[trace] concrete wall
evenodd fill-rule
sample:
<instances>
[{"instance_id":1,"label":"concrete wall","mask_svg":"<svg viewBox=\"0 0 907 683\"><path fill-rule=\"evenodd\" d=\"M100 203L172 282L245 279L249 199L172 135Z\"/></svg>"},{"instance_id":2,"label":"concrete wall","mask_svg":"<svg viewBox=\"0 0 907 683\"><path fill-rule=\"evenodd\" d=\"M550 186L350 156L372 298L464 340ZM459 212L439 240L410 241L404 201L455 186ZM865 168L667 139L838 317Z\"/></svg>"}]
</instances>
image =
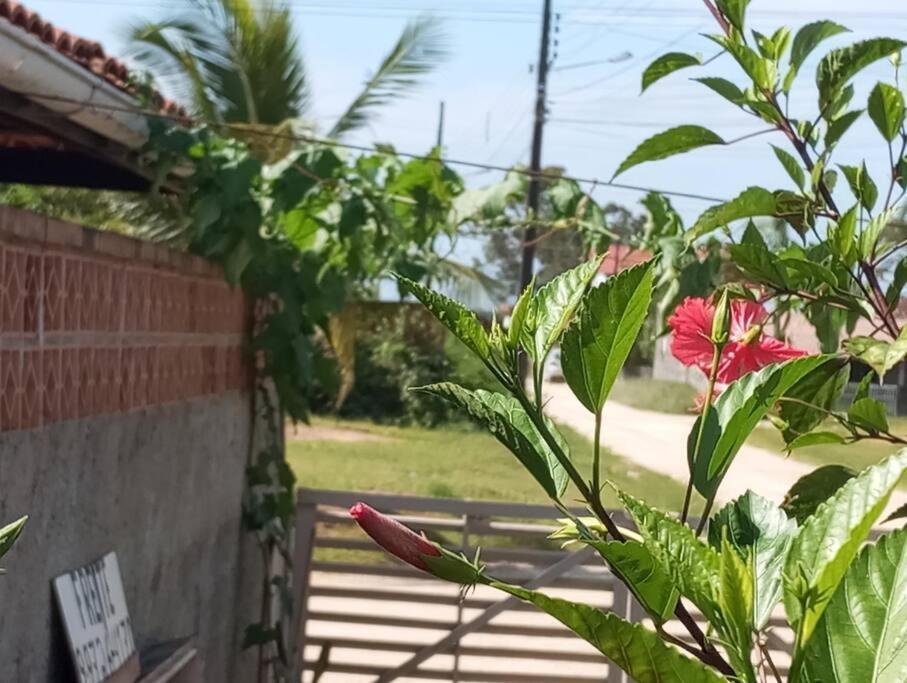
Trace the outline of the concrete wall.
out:
<instances>
[{"instance_id":1,"label":"concrete wall","mask_svg":"<svg viewBox=\"0 0 907 683\"><path fill-rule=\"evenodd\" d=\"M254 618L260 567L254 545L240 527L241 499L250 435L250 411L242 353L247 309L243 296L227 287L218 271L204 261L114 235L100 233L20 211L0 209L0 521L31 515L23 536L3 562L8 573L0 579L0 681L65 681L73 678L62 627L53 604L51 578L116 550L135 636L139 645L188 636L197 638L209 681L251 681L251 655L238 655L243 627Z\"/></svg>"}]
</instances>

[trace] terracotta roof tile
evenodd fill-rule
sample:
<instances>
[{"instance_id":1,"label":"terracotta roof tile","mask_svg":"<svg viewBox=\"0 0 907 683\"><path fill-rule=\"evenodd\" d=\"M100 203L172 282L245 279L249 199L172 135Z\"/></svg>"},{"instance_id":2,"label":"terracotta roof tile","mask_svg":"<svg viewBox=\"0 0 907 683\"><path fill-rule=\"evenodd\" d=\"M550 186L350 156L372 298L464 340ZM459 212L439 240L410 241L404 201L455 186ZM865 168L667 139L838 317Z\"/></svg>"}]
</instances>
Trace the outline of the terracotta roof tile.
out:
<instances>
[{"instance_id":1,"label":"terracotta roof tile","mask_svg":"<svg viewBox=\"0 0 907 683\"><path fill-rule=\"evenodd\" d=\"M652 258L652 254L644 250L638 250L626 245L618 244L612 244L609 248L600 268L599 273L606 276L612 276L626 269L644 262Z\"/></svg>"},{"instance_id":2,"label":"terracotta roof tile","mask_svg":"<svg viewBox=\"0 0 907 683\"><path fill-rule=\"evenodd\" d=\"M138 89L131 81L129 68L124 62L106 54L101 44L69 33L44 20L36 13L15 0L0 0L0 18L34 36L46 44L51 45L60 53L117 88L133 96L137 95ZM162 113L187 119L188 113L184 108L155 91L152 97L153 103Z\"/></svg>"}]
</instances>

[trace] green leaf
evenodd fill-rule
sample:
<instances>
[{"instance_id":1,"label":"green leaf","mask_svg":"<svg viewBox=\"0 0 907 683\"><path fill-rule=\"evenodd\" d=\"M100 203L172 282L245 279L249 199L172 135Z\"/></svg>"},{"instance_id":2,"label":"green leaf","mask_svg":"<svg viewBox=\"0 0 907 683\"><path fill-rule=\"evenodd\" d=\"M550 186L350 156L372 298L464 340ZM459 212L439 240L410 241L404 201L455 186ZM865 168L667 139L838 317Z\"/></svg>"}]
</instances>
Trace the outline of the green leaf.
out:
<instances>
[{"instance_id":1,"label":"green leaf","mask_svg":"<svg viewBox=\"0 0 907 683\"><path fill-rule=\"evenodd\" d=\"M907 555L907 530L902 529L882 537L877 543L865 547L850 567L833 596L804 653L805 680L827 683L902 683L907 675Z\"/></svg>"},{"instance_id":2,"label":"green leaf","mask_svg":"<svg viewBox=\"0 0 907 683\"><path fill-rule=\"evenodd\" d=\"M742 680L752 683L756 683L756 675L752 665L752 656L754 629L755 583L751 568L737 552L725 536L720 541L720 564L719 587L720 623L716 625L727 644L732 664Z\"/></svg>"},{"instance_id":3,"label":"green leaf","mask_svg":"<svg viewBox=\"0 0 907 683\"><path fill-rule=\"evenodd\" d=\"M850 267L856 262L858 246L856 240L857 209L855 205L842 215L836 224L829 226L828 244L832 252L845 266Z\"/></svg>"},{"instance_id":4,"label":"green leaf","mask_svg":"<svg viewBox=\"0 0 907 683\"><path fill-rule=\"evenodd\" d=\"M871 91L868 102L868 112L870 117L883 137L889 142L894 140L899 133L904 122L905 114L905 104L903 95L899 89L886 83L879 82Z\"/></svg>"},{"instance_id":5,"label":"green leaf","mask_svg":"<svg viewBox=\"0 0 907 683\"><path fill-rule=\"evenodd\" d=\"M820 109L824 110L856 74L876 61L887 57L903 48L907 43L891 38L875 38L859 42L847 47L834 50L825 55L817 68L816 81L819 92L819 101Z\"/></svg>"},{"instance_id":6,"label":"green leaf","mask_svg":"<svg viewBox=\"0 0 907 683\"><path fill-rule=\"evenodd\" d=\"M849 32L847 28L831 21L824 20L808 24L799 29L794 38L792 43L790 60L792 69L796 73L802 66L806 59L821 42L840 33Z\"/></svg>"},{"instance_id":7,"label":"green leaf","mask_svg":"<svg viewBox=\"0 0 907 683\"><path fill-rule=\"evenodd\" d=\"M775 253L770 250L764 245L740 243L742 244L733 244L728 247L732 263L745 274L758 282L770 285L780 289L788 288L787 276L780 260Z\"/></svg>"},{"instance_id":8,"label":"green leaf","mask_svg":"<svg viewBox=\"0 0 907 683\"><path fill-rule=\"evenodd\" d=\"M799 479L786 494L781 506L788 516L794 519L800 524L815 513L819 505L823 503L847 482L858 475L855 471L845 466L834 464L820 467Z\"/></svg>"},{"instance_id":9,"label":"green leaf","mask_svg":"<svg viewBox=\"0 0 907 683\"><path fill-rule=\"evenodd\" d=\"M28 519L28 516L23 516L15 521L0 528L0 558L7 554L21 534Z\"/></svg>"},{"instance_id":10,"label":"green leaf","mask_svg":"<svg viewBox=\"0 0 907 683\"><path fill-rule=\"evenodd\" d=\"M627 622L612 614L607 614L593 607L547 596L542 593L498 582L493 580L490 585L532 604L559 621L594 647L638 683L724 683L726 679L697 660L688 657L678 650L668 645L655 633L640 625Z\"/></svg>"},{"instance_id":11,"label":"green leaf","mask_svg":"<svg viewBox=\"0 0 907 683\"><path fill-rule=\"evenodd\" d=\"M561 344L561 359L565 380L581 403L591 412L599 413L634 345L647 316L652 297L654 260L626 270L587 292L583 300L582 308L565 334Z\"/></svg>"},{"instance_id":12,"label":"green leaf","mask_svg":"<svg viewBox=\"0 0 907 683\"><path fill-rule=\"evenodd\" d=\"M826 146L830 148L835 146L837 143L862 114L865 110L855 110L842 114L829 123L826 131L825 140Z\"/></svg>"},{"instance_id":13,"label":"green leaf","mask_svg":"<svg viewBox=\"0 0 907 683\"><path fill-rule=\"evenodd\" d=\"M742 32L744 28L745 12L750 0L717 0L717 5L720 11L737 30Z\"/></svg>"},{"instance_id":14,"label":"green leaf","mask_svg":"<svg viewBox=\"0 0 907 683\"><path fill-rule=\"evenodd\" d=\"M641 543L634 541L597 541L581 539L579 540L595 549L609 565L614 573L621 577L651 617L659 624L664 623L672 616L679 595L669 576L664 572L646 547Z\"/></svg>"},{"instance_id":15,"label":"green leaf","mask_svg":"<svg viewBox=\"0 0 907 683\"><path fill-rule=\"evenodd\" d=\"M885 406L882 402L872 398L863 398L854 401L848 410L848 419L854 424L872 434L889 431L889 426Z\"/></svg>"},{"instance_id":16,"label":"green leaf","mask_svg":"<svg viewBox=\"0 0 907 683\"><path fill-rule=\"evenodd\" d=\"M460 408L468 417L491 433L496 439L512 452L552 499L559 499L565 491L568 483L568 475L555 454L535 428L531 418L514 398L493 392L482 390L471 391L452 383L440 383L416 388L410 390L441 398ZM548 428L557 439L563 453L568 454L567 445L552 423L548 422Z\"/></svg>"},{"instance_id":17,"label":"green leaf","mask_svg":"<svg viewBox=\"0 0 907 683\"><path fill-rule=\"evenodd\" d=\"M806 181L805 174L799 162L789 153L785 150L777 146L772 145L775 154L785 170L800 190L804 190Z\"/></svg>"},{"instance_id":18,"label":"green leaf","mask_svg":"<svg viewBox=\"0 0 907 683\"><path fill-rule=\"evenodd\" d=\"M742 90L734 83L726 79L718 77L702 77L694 80L703 84L722 97L730 102L739 106L742 105L746 98Z\"/></svg>"},{"instance_id":19,"label":"green leaf","mask_svg":"<svg viewBox=\"0 0 907 683\"><path fill-rule=\"evenodd\" d=\"M231 285L235 286L240 283L242 276L246 269L252 261L255 255L253 245L245 238L241 238L231 251L228 253L224 262L224 273L227 280Z\"/></svg>"},{"instance_id":20,"label":"green leaf","mask_svg":"<svg viewBox=\"0 0 907 683\"><path fill-rule=\"evenodd\" d=\"M678 70L692 66L696 66L701 64L701 59L696 56L680 52L670 52L659 57L649 65L643 73L642 78L642 92L654 83L663 78Z\"/></svg>"},{"instance_id":21,"label":"green leaf","mask_svg":"<svg viewBox=\"0 0 907 683\"><path fill-rule=\"evenodd\" d=\"M721 565L719 553L698 538L690 527L660 511L650 507L643 502L623 492L619 492L620 499L635 523L644 541L646 547L668 575L681 594L688 598L712 621L719 613L717 588Z\"/></svg>"},{"instance_id":22,"label":"green leaf","mask_svg":"<svg viewBox=\"0 0 907 683\"><path fill-rule=\"evenodd\" d=\"M886 300L893 309L899 300L907 284L907 257L903 257L895 268L892 276L892 280L886 292Z\"/></svg>"},{"instance_id":23,"label":"green leaf","mask_svg":"<svg viewBox=\"0 0 907 683\"><path fill-rule=\"evenodd\" d=\"M399 285L403 291L408 292L421 302L444 326L468 348L482 360L487 360L490 355L489 341L487 332L474 313L458 302L448 297L400 275L396 275Z\"/></svg>"},{"instance_id":24,"label":"green leaf","mask_svg":"<svg viewBox=\"0 0 907 683\"><path fill-rule=\"evenodd\" d=\"M655 135L642 142L620 165L613 177L616 177L631 168L642 163L666 158L705 146L726 144L724 140L713 132L703 127L695 125L682 125Z\"/></svg>"},{"instance_id":25,"label":"green leaf","mask_svg":"<svg viewBox=\"0 0 907 683\"><path fill-rule=\"evenodd\" d=\"M743 42L735 37L723 36L707 36L724 48L738 63L744 71L752 80L755 87L764 90L773 90L777 74L776 66L773 61L762 57ZM746 101L747 105L759 111L759 105L765 103L750 97ZM771 110L761 111L769 116L775 113Z\"/></svg>"},{"instance_id":26,"label":"green leaf","mask_svg":"<svg viewBox=\"0 0 907 683\"><path fill-rule=\"evenodd\" d=\"M524 347L527 353L537 366L541 366L551 349L559 340L580 304L584 295L601 264L601 257L586 262L557 276L539 289L532 297L523 332Z\"/></svg>"},{"instance_id":27,"label":"green leaf","mask_svg":"<svg viewBox=\"0 0 907 683\"><path fill-rule=\"evenodd\" d=\"M523 334L523 330L530 311L532 298L535 292L534 282L531 282L523 292L514 305L511 315L510 325L507 331L507 335L506 340L508 347L515 350L519 347Z\"/></svg>"},{"instance_id":28,"label":"green leaf","mask_svg":"<svg viewBox=\"0 0 907 683\"><path fill-rule=\"evenodd\" d=\"M810 372L790 388L779 402L779 415L788 426L782 432L785 443L789 444L795 439L807 433L824 422L828 416L828 412L836 406L849 381L850 367L846 359L836 358Z\"/></svg>"},{"instance_id":29,"label":"green leaf","mask_svg":"<svg viewBox=\"0 0 907 683\"><path fill-rule=\"evenodd\" d=\"M768 621L775 606L781 598L782 570L786 556L797 530L797 524L773 503L748 490L744 495L720 509L710 521L708 535L710 544L719 549L724 536L749 564L753 581L754 606L751 628L761 630Z\"/></svg>"},{"instance_id":30,"label":"green leaf","mask_svg":"<svg viewBox=\"0 0 907 683\"><path fill-rule=\"evenodd\" d=\"M787 445L787 450L792 451L801 448L820 445L842 444L846 442L843 436L834 432L820 431L803 434L792 439Z\"/></svg>"},{"instance_id":31,"label":"green leaf","mask_svg":"<svg viewBox=\"0 0 907 683\"><path fill-rule=\"evenodd\" d=\"M845 341L843 346L847 352L869 365L877 374L882 381L886 373L907 357L907 327L905 327L895 341L888 341L866 336L857 336Z\"/></svg>"},{"instance_id":32,"label":"green leaf","mask_svg":"<svg viewBox=\"0 0 907 683\"><path fill-rule=\"evenodd\" d=\"M809 642L817 624L846 571L872 527L884 509L891 494L907 466L907 449L903 449L880 463L867 469L846 483L805 521L794 541L785 563L784 576L784 602L788 617L798 635L798 644L801 649Z\"/></svg>"},{"instance_id":33,"label":"green leaf","mask_svg":"<svg viewBox=\"0 0 907 683\"><path fill-rule=\"evenodd\" d=\"M713 409L708 411L699 450L695 451L701 416L692 428L688 444L688 460L696 489L704 497L709 498L714 495L737 453L759 422L779 398L808 373L829 362L833 356L822 355L797 358L782 363L770 365L759 371L750 373L735 382L716 401Z\"/></svg>"},{"instance_id":34,"label":"green leaf","mask_svg":"<svg viewBox=\"0 0 907 683\"><path fill-rule=\"evenodd\" d=\"M878 198L878 191L877 187L869 175L864 162L860 167L840 165L838 166L843 172L854 195L867 210L871 211L875 205Z\"/></svg>"},{"instance_id":35,"label":"green leaf","mask_svg":"<svg viewBox=\"0 0 907 683\"><path fill-rule=\"evenodd\" d=\"M741 194L728 202L711 207L701 214L694 225L686 232L685 239L689 243L718 228L740 219L762 216L774 216L777 210L777 202L776 197L772 192L760 187L750 187Z\"/></svg>"},{"instance_id":36,"label":"green leaf","mask_svg":"<svg viewBox=\"0 0 907 683\"><path fill-rule=\"evenodd\" d=\"M852 399L851 405L862 399L869 398L870 396L870 390L873 379L872 373L867 373L858 383Z\"/></svg>"}]
</instances>

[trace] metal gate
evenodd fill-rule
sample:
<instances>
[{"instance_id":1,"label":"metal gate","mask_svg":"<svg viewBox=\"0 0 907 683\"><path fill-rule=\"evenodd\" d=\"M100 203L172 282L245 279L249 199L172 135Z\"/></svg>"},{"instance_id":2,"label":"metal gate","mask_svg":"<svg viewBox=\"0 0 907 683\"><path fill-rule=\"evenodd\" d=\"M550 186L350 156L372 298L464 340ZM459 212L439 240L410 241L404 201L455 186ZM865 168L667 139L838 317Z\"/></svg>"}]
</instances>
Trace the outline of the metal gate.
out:
<instances>
[{"instance_id":1,"label":"metal gate","mask_svg":"<svg viewBox=\"0 0 907 683\"><path fill-rule=\"evenodd\" d=\"M306 682L479 681L490 683L625 683L629 679L595 650L549 616L532 607L484 586L462 596L456 587L390 559L355 527L346 510L360 499L450 547L470 554L479 545L490 573L498 578L608 610L637 622L645 616L629 592L590 550L564 551L546 537L555 528L557 512L547 506L302 489L298 498L296 560L297 590ZM790 636L778 624L771 641L774 661L786 670ZM670 624L666 630L681 638L686 633Z\"/></svg>"}]
</instances>

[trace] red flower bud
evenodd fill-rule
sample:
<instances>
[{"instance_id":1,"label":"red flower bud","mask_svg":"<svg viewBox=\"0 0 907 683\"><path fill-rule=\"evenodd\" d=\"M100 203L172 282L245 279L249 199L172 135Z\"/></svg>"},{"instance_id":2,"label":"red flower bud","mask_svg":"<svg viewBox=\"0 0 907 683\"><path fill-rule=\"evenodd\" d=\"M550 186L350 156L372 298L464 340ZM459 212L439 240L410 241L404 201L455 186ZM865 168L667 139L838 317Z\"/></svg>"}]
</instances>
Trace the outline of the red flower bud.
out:
<instances>
[{"instance_id":1,"label":"red flower bud","mask_svg":"<svg viewBox=\"0 0 907 683\"><path fill-rule=\"evenodd\" d=\"M357 502L350 510L350 514L364 531L380 546L388 552L414 567L427 572L432 572L423 557L439 557L443 554L436 545L392 518L379 512L363 502Z\"/></svg>"}]
</instances>

